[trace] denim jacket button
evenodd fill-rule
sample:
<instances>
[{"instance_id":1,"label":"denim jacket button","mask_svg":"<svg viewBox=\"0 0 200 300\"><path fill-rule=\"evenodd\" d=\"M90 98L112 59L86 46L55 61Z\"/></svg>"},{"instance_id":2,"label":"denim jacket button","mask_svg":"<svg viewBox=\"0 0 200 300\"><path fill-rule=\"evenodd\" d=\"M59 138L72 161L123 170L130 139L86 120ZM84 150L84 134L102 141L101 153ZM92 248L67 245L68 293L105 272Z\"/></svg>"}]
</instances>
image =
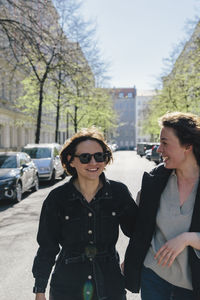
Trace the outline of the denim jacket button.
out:
<instances>
[{"instance_id":1,"label":"denim jacket button","mask_svg":"<svg viewBox=\"0 0 200 300\"><path fill-rule=\"evenodd\" d=\"M65 219L68 220L69 220L69 216L65 216Z\"/></svg>"},{"instance_id":2,"label":"denim jacket button","mask_svg":"<svg viewBox=\"0 0 200 300\"><path fill-rule=\"evenodd\" d=\"M112 212L112 216L115 216L116 214L116 212Z\"/></svg>"},{"instance_id":3,"label":"denim jacket button","mask_svg":"<svg viewBox=\"0 0 200 300\"><path fill-rule=\"evenodd\" d=\"M92 234L92 230L88 230L88 234Z\"/></svg>"},{"instance_id":4,"label":"denim jacket button","mask_svg":"<svg viewBox=\"0 0 200 300\"><path fill-rule=\"evenodd\" d=\"M90 276L89 274L88 279L91 280L92 278L91 274Z\"/></svg>"},{"instance_id":5,"label":"denim jacket button","mask_svg":"<svg viewBox=\"0 0 200 300\"><path fill-rule=\"evenodd\" d=\"M92 213L90 211L88 214L89 217L92 217Z\"/></svg>"}]
</instances>

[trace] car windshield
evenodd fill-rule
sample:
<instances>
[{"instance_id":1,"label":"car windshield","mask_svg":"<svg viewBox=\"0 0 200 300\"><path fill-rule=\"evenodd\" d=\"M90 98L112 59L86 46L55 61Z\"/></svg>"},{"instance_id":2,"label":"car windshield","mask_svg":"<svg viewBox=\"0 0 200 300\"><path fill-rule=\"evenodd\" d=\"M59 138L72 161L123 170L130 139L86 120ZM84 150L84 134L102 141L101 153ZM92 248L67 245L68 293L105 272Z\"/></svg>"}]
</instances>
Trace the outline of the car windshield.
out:
<instances>
[{"instance_id":1,"label":"car windshield","mask_svg":"<svg viewBox=\"0 0 200 300\"><path fill-rule=\"evenodd\" d=\"M0 168L17 168L17 161L16 156L12 155L11 156L5 155L0 155Z\"/></svg>"},{"instance_id":2,"label":"car windshield","mask_svg":"<svg viewBox=\"0 0 200 300\"><path fill-rule=\"evenodd\" d=\"M50 148L46 148L42 147L41 148L37 147L33 148L24 148L23 151L27 153L31 158L35 159L46 158L50 158L51 156L51 150Z\"/></svg>"}]
</instances>

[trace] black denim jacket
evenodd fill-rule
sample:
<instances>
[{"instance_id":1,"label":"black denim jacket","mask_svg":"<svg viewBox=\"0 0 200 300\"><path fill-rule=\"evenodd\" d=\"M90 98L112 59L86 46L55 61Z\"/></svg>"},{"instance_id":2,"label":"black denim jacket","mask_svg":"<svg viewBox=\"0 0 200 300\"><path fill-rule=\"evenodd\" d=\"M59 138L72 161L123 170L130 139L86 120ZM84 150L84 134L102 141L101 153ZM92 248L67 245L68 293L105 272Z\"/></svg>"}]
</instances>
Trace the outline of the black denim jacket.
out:
<instances>
[{"instance_id":1,"label":"black denim jacket","mask_svg":"<svg viewBox=\"0 0 200 300\"><path fill-rule=\"evenodd\" d=\"M33 264L33 274L35 278L35 292L44 292L53 266L55 263L56 255L59 253L51 280L51 286L56 289L68 293L76 281L75 289L81 289L83 282L88 276L94 279L94 283L98 290L98 281L101 276L105 284L101 292L109 294L122 293L124 289L123 279L120 271L118 258L116 254L115 247L118 238L119 224L125 235L130 236L133 230L137 213L137 207L125 185L119 182L106 180L104 173L101 176L103 186L89 204L73 185L73 177L66 183L50 192L43 204L41 213L37 240L39 244L39 248ZM96 271L101 269L101 274ZM110 257L109 262L106 258Z\"/></svg>"},{"instance_id":2,"label":"black denim jacket","mask_svg":"<svg viewBox=\"0 0 200 300\"><path fill-rule=\"evenodd\" d=\"M140 288L141 271L145 257L150 246L153 235L155 231L156 221L156 217L159 206L161 195L166 185L170 175L173 170L171 169L166 169L163 164L155 168L149 173L145 172L143 176L141 193L140 198L140 202L136 226L134 232L134 237L130 239L126 252L124 271L126 280L126 288L132 292L138 293ZM193 248L189 246L188 249L189 250L188 261L191 269L194 298L196 300L200 300L200 260L197 256ZM199 183L196 195L192 218L189 232L200 232L200 183Z\"/></svg>"}]
</instances>

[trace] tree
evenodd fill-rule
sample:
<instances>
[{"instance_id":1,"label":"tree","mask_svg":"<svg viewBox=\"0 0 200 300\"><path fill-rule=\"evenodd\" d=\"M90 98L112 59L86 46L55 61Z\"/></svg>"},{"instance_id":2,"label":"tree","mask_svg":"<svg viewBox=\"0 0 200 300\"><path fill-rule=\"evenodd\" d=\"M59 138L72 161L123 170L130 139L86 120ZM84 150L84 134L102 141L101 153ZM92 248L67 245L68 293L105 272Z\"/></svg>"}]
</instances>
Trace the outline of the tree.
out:
<instances>
[{"instance_id":1,"label":"tree","mask_svg":"<svg viewBox=\"0 0 200 300\"><path fill-rule=\"evenodd\" d=\"M55 10L52 5L51 1L46 0L37 2L29 0L25 2L21 0L15 2L6 0L4 4L0 20L1 34L3 35L6 46L4 50L8 49L10 54L9 57L9 64L14 57L15 61L14 68L19 68L24 70L25 74L32 74L38 82L38 96L39 100L38 104L37 121L35 141L38 144L40 140L40 135L42 112L44 86L49 74L55 67L55 62L58 60L59 54L57 46L57 41L54 34L55 29L58 25L56 18L57 16ZM48 16L48 18L40 18L43 16ZM7 37L7 44L5 40Z\"/></svg>"},{"instance_id":2,"label":"tree","mask_svg":"<svg viewBox=\"0 0 200 300\"><path fill-rule=\"evenodd\" d=\"M157 124L157 121L160 116L167 112L177 111L190 112L200 114L200 84L199 80L200 74L200 37L199 39L200 31L200 20L196 26L194 31L188 42L185 43L182 51L177 58L176 50L174 53L168 60L172 69L171 69L169 74L162 77L162 88L158 90L156 96L150 101L148 109L146 115L146 120L143 127L144 131L150 134L158 135L159 131L159 128Z\"/></svg>"}]
</instances>

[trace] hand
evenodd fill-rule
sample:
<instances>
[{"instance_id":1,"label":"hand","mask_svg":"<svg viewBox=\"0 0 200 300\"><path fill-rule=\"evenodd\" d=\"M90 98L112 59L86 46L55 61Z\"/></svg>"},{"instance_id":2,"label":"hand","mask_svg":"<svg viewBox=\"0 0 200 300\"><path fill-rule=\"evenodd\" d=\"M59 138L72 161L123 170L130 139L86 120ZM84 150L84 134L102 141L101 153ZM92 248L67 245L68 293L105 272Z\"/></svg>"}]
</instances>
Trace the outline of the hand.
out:
<instances>
[{"instance_id":1,"label":"hand","mask_svg":"<svg viewBox=\"0 0 200 300\"><path fill-rule=\"evenodd\" d=\"M121 271L123 275L124 273L124 262L122 262L121 265Z\"/></svg>"},{"instance_id":2,"label":"hand","mask_svg":"<svg viewBox=\"0 0 200 300\"><path fill-rule=\"evenodd\" d=\"M166 242L158 251L154 257L156 259L158 264L162 264L162 266L166 266L170 267L174 261L177 256L184 250L187 245L187 241L186 234L188 233L182 233L176 237Z\"/></svg>"},{"instance_id":3,"label":"hand","mask_svg":"<svg viewBox=\"0 0 200 300\"><path fill-rule=\"evenodd\" d=\"M35 300L46 300L45 293L36 293Z\"/></svg>"}]
</instances>

